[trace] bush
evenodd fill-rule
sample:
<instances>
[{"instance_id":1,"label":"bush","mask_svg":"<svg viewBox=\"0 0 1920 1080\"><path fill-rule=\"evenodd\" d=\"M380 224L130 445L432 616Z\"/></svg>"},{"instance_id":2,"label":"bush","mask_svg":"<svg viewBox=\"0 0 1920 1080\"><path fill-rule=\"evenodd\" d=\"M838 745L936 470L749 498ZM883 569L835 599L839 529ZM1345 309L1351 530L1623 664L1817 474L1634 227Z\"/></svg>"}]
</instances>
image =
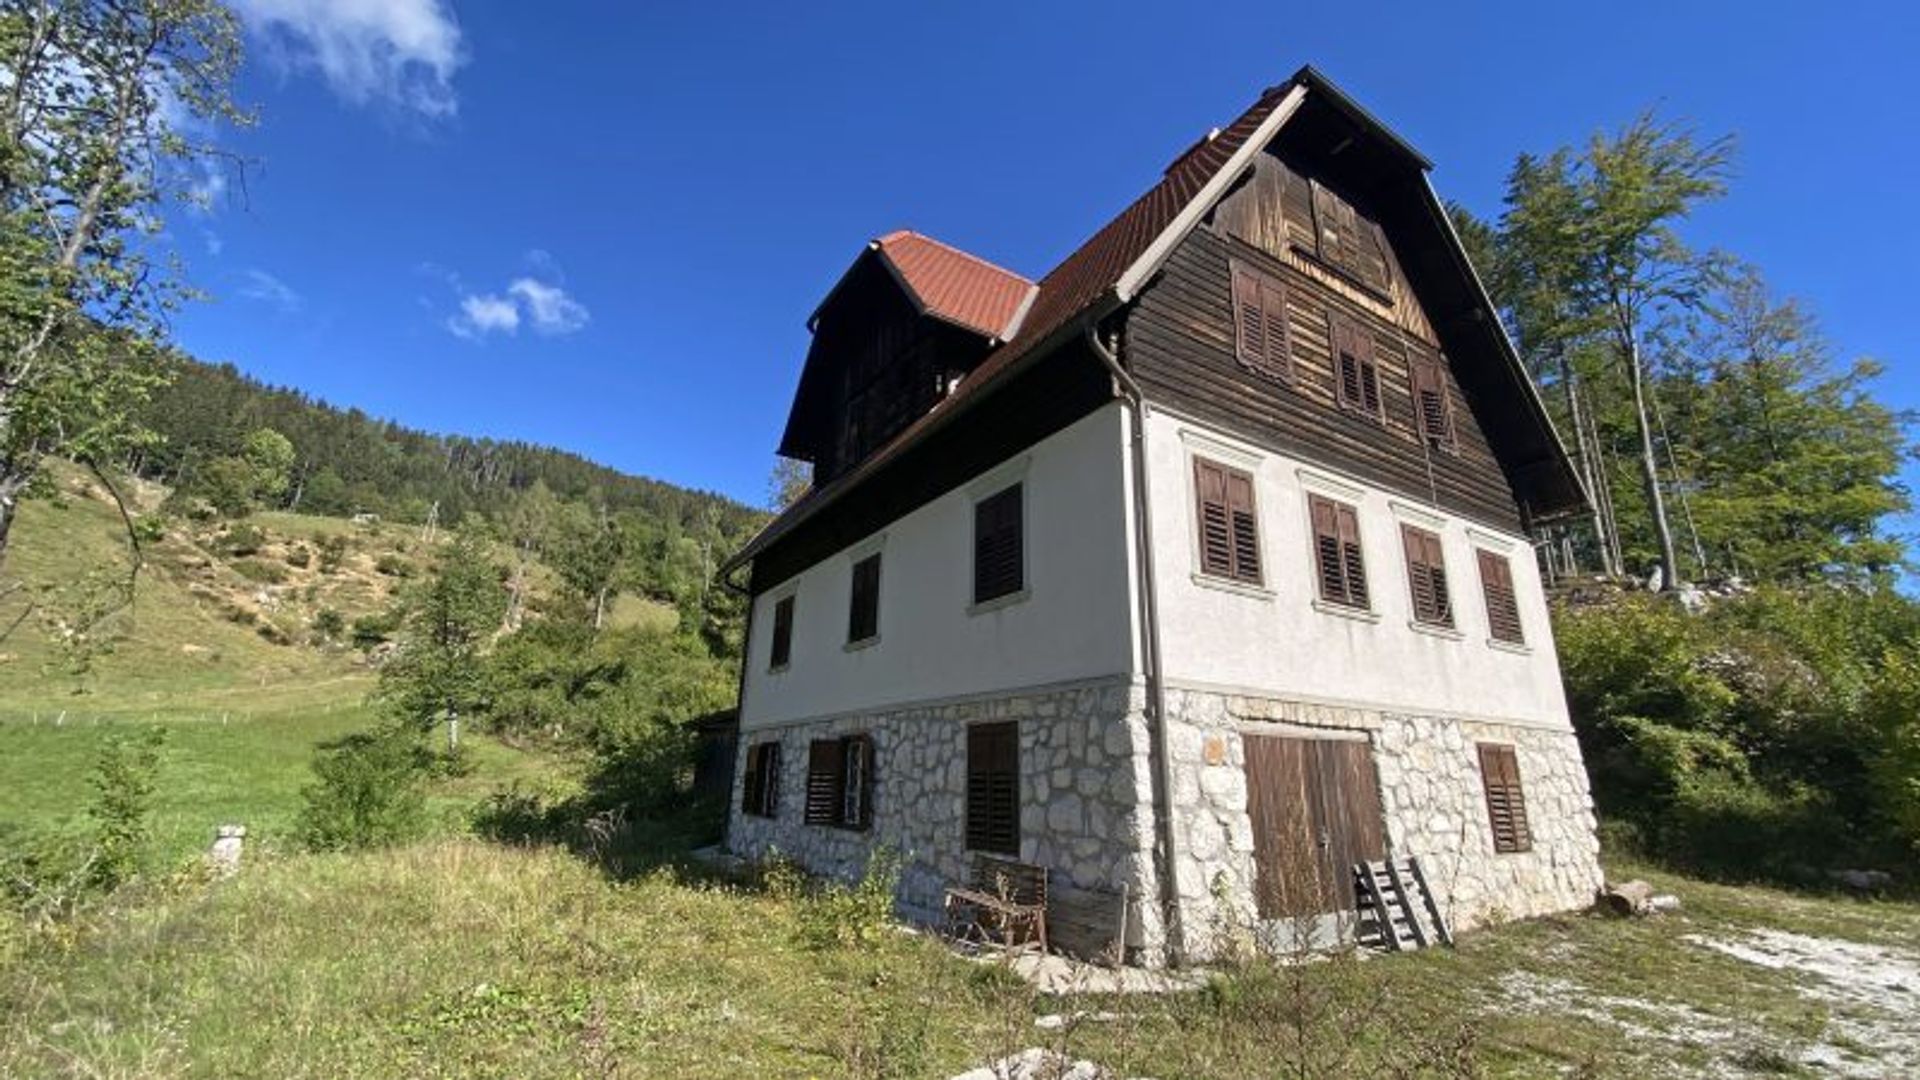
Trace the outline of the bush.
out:
<instances>
[{"instance_id":1,"label":"bush","mask_svg":"<svg viewBox=\"0 0 1920 1080\"><path fill-rule=\"evenodd\" d=\"M416 734L397 727L350 735L320 748L311 764L317 780L304 790L305 805L298 829L299 839L308 849L318 851L353 850L389 846L415 837L424 825L424 799L421 789L423 752Z\"/></svg>"},{"instance_id":2,"label":"bush","mask_svg":"<svg viewBox=\"0 0 1920 1080\"><path fill-rule=\"evenodd\" d=\"M318 550L318 567L320 571L330 574L337 572L343 563L350 546L350 539L343 534L325 536L317 542Z\"/></svg>"},{"instance_id":3,"label":"bush","mask_svg":"<svg viewBox=\"0 0 1920 1080\"><path fill-rule=\"evenodd\" d=\"M860 879L850 886L836 882L823 883L801 897L796 914L798 931L802 941L813 947L862 946L873 943L892 925L895 899L900 879L901 859L892 849L881 845L873 851Z\"/></svg>"},{"instance_id":4,"label":"bush","mask_svg":"<svg viewBox=\"0 0 1920 1080\"><path fill-rule=\"evenodd\" d=\"M377 557L375 564L376 571L382 575L404 579L412 576L414 567L408 561L392 553L384 553Z\"/></svg>"},{"instance_id":5,"label":"bush","mask_svg":"<svg viewBox=\"0 0 1920 1080\"><path fill-rule=\"evenodd\" d=\"M290 566L297 568L304 569L310 566L313 560L311 551L303 544L297 544L288 548L284 555L284 561Z\"/></svg>"},{"instance_id":6,"label":"bush","mask_svg":"<svg viewBox=\"0 0 1920 1080\"><path fill-rule=\"evenodd\" d=\"M256 554L266 541L266 536L263 530L250 523L242 522L233 525L218 537L215 544L216 549L229 556L236 557L244 557Z\"/></svg>"},{"instance_id":7,"label":"bush","mask_svg":"<svg viewBox=\"0 0 1920 1080\"><path fill-rule=\"evenodd\" d=\"M102 743L91 782L96 794L88 815L93 819L97 859L94 865L93 881L102 888L111 889L138 874L144 865L150 841L150 815L166 733L164 728L156 726L134 733L114 732Z\"/></svg>"},{"instance_id":8,"label":"bush","mask_svg":"<svg viewBox=\"0 0 1920 1080\"><path fill-rule=\"evenodd\" d=\"M362 616L353 621L350 640L355 647L365 650L370 650L389 641L399 627L400 620L397 614L389 612Z\"/></svg>"},{"instance_id":9,"label":"bush","mask_svg":"<svg viewBox=\"0 0 1920 1080\"><path fill-rule=\"evenodd\" d=\"M340 639L346 629L345 619L342 613L336 609L330 607L319 610L312 619L312 630L315 638L323 643Z\"/></svg>"},{"instance_id":10,"label":"bush","mask_svg":"<svg viewBox=\"0 0 1920 1080\"><path fill-rule=\"evenodd\" d=\"M259 584L283 584L287 579L287 573L281 566L257 559L242 559L232 564L232 568L242 577Z\"/></svg>"},{"instance_id":11,"label":"bush","mask_svg":"<svg viewBox=\"0 0 1920 1080\"><path fill-rule=\"evenodd\" d=\"M164 539L167 531L165 518L159 514L147 514L135 519L133 525L133 535L143 544L154 544Z\"/></svg>"}]
</instances>

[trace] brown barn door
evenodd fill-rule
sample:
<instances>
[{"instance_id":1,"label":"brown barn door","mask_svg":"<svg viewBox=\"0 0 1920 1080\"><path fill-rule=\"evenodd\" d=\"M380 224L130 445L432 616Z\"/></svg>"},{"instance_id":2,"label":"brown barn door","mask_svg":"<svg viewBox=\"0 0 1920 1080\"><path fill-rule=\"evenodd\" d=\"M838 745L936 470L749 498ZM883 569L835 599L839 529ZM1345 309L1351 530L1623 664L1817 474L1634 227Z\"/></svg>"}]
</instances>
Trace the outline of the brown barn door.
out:
<instances>
[{"instance_id":1,"label":"brown barn door","mask_svg":"<svg viewBox=\"0 0 1920 1080\"><path fill-rule=\"evenodd\" d=\"M1384 859L1385 849L1379 797L1368 741L1247 735L1243 738L1255 850L1257 911L1262 918L1306 916L1353 909L1354 903L1350 869L1355 862Z\"/></svg>"}]
</instances>

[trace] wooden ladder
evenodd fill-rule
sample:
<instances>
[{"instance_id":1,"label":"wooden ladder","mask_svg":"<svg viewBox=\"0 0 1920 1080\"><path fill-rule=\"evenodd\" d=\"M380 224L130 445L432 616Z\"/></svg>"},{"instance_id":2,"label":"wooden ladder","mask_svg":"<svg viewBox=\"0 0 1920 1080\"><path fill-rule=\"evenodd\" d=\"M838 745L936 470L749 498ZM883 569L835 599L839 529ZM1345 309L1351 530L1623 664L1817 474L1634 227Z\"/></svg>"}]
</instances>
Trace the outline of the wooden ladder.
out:
<instances>
[{"instance_id":1,"label":"wooden ladder","mask_svg":"<svg viewBox=\"0 0 1920 1080\"><path fill-rule=\"evenodd\" d=\"M1356 902L1361 918L1359 937L1361 944L1396 951L1424 948L1436 943L1453 946L1452 935L1434 900L1418 856L1405 859L1355 863L1353 869Z\"/></svg>"}]
</instances>

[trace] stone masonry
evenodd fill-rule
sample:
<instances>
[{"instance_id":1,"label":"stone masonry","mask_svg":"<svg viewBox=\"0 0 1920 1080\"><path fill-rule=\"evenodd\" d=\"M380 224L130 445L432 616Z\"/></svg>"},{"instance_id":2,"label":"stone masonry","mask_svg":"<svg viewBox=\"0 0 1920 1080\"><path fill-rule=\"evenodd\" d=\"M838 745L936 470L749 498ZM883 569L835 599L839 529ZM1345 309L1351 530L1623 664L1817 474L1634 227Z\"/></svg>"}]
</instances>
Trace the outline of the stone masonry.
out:
<instances>
[{"instance_id":1,"label":"stone masonry","mask_svg":"<svg viewBox=\"0 0 1920 1080\"><path fill-rule=\"evenodd\" d=\"M832 717L741 734L728 844L736 854L759 859L777 850L818 874L857 878L875 847L884 844L904 857L900 901L904 915L934 919L945 888L971 872L964 841L966 727L977 722L1019 720L1022 793L1020 858L1049 868L1056 891L1128 889L1130 955L1150 965L1164 958L1154 834L1150 741L1143 688L1122 678ZM1411 715L1171 687L1168 692L1173 818L1178 848L1182 955L1202 961L1222 925L1248 926L1253 918L1254 857L1241 733L1310 735L1338 731L1367 738L1377 773L1389 855L1419 855L1441 907L1455 929L1585 907L1602 882L1591 799L1576 740L1570 731L1456 718ZM860 733L872 736L875 758L871 830L854 831L802 823L809 740ZM1516 746L1533 840L1528 853L1495 854L1475 748L1482 740ZM746 749L771 738L782 741L778 817L743 816L738 809Z\"/></svg>"}]
</instances>

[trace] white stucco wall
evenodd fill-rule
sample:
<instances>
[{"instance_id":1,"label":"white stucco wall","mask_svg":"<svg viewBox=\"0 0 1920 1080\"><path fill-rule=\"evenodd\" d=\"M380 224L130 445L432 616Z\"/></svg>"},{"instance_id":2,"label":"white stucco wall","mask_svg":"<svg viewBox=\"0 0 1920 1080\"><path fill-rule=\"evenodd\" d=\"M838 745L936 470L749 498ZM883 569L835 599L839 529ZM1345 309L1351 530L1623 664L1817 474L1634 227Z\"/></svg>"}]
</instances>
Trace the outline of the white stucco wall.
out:
<instances>
[{"instance_id":1,"label":"white stucco wall","mask_svg":"<svg viewBox=\"0 0 1920 1080\"><path fill-rule=\"evenodd\" d=\"M1231 437L1172 414L1156 411L1149 420L1156 560L1163 653L1168 684L1266 694L1359 707L1468 717L1566 729L1569 723L1537 562L1527 540ZM1254 474L1264 581L1262 589L1223 587L1198 576L1192 461L1199 455ZM1318 607L1307 498L1310 489L1357 507L1372 611L1365 619ZM1441 535L1457 633L1448 636L1415 628L1400 530L1403 520ZM1492 644L1479 578L1476 546L1509 555L1526 643L1524 649Z\"/></svg>"},{"instance_id":2,"label":"white stucco wall","mask_svg":"<svg viewBox=\"0 0 1920 1080\"><path fill-rule=\"evenodd\" d=\"M1130 598L1122 408L1115 403L1093 414L890 524L883 530L756 597L741 712L743 730L861 710L1125 673L1131 670L1134 607ZM1026 598L971 612L974 503L1017 479L1025 484ZM846 648L852 563L874 550L883 552L877 641L860 649ZM778 672L769 670L774 605L786 594L796 599L790 664Z\"/></svg>"}]
</instances>

